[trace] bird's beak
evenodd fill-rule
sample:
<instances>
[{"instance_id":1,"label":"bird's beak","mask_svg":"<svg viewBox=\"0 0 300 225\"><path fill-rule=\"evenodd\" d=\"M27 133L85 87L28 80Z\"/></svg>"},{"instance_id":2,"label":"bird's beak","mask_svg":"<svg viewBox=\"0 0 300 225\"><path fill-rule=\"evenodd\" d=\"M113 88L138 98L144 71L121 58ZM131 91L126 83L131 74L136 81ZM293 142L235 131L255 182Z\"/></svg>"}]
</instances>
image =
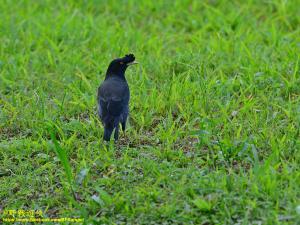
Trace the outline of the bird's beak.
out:
<instances>
[{"instance_id":1,"label":"bird's beak","mask_svg":"<svg viewBox=\"0 0 300 225\"><path fill-rule=\"evenodd\" d=\"M138 62L136 61L132 61L134 62L127 63L128 66L136 64L138 64Z\"/></svg>"}]
</instances>

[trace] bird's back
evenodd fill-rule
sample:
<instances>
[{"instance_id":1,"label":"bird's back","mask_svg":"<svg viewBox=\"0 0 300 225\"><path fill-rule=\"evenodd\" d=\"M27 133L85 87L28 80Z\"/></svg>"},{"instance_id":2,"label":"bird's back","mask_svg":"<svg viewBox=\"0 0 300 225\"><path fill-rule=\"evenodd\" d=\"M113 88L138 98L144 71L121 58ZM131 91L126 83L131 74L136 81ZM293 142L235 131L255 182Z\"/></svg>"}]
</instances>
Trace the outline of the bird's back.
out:
<instances>
[{"instance_id":1,"label":"bird's back","mask_svg":"<svg viewBox=\"0 0 300 225\"><path fill-rule=\"evenodd\" d=\"M110 77L112 78L107 78L100 86L98 89L98 101L100 98L104 100L105 101L107 101L111 99L118 100L126 100L127 94L129 98L129 89L128 85L126 81L116 77Z\"/></svg>"},{"instance_id":2,"label":"bird's back","mask_svg":"<svg viewBox=\"0 0 300 225\"><path fill-rule=\"evenodd\" d=\"M117 77L110 77L112 78L107 78L100 86L98 89L98 99L99 111L99 115L102 120L110 120L114 118L112 117L117 117L122 115L127 109L128 107L129 97L130 97L128 84L127 84L126 80L121 79Z\"/></svg>"}]
</instances>

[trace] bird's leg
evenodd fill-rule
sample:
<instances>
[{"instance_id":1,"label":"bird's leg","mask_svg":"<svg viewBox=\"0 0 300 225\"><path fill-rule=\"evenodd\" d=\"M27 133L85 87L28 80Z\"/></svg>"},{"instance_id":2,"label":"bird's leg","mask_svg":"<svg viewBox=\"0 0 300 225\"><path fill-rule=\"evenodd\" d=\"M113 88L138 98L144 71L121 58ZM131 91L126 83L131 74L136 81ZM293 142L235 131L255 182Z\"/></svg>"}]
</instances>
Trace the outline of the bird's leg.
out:
<instances>
[{"instance_id":1,"label":"bird's leg","mask_svg":"<svg viewBox=\"0 0 300 225\"><path fill-rule=\"evenodd\" d=\"M122 127L122 131L124 135L125 137L126 135L125 136L126 123L128 115L128 110L129 112L128 106L127 106L125 111L122 117L121 123Z\"/></svg>"},{"instance_id":2,"label":"bird's leg","mask_svg":"<svg viewBox=\"0 0 300 225\"><path fill-rule=\"evenodd\" d=\"M115 128L114 137L115 141L119 140L118 139L119 133L119 123Z\"/></svg>"},{"instance_id":3,"label":"bird's leg","mask_svg":"<svg viewBox=\"0 0 300 225\"><path fill-rule=\"evenodd\" d=\"M122 131L125 135L126 124L126 121L121 123L122 127Z\"/></svg>"},{"instance_id":4,"label":"bird's leg","mask_svg":"<svg viewBox=\"0 0 300 225\"><path fill-rule=\"evenodd\" d=\"M113 127L108 125L105 125L104 132L103 140L104 139L106 141L110 141L110 139L113 129Z\"/></svg>"}]
</instances>

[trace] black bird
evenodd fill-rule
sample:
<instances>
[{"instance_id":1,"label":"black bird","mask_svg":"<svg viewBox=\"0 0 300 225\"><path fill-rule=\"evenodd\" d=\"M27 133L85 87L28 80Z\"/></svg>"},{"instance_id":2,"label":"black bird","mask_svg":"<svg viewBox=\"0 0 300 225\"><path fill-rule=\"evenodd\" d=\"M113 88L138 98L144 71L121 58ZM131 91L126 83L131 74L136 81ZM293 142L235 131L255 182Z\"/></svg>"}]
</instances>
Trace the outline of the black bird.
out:
<instances>
[{"instance_id":1,"label":"black bird","mask_svg":"<svg viewBox=\"0 0 300 225\"><path fill-rule=\"evenodd\" d=\"M118 140L119 130L119 123L121 123L123 132L125 131L126 123L129 111L129 105L130 93L128 84L125 77L125 72L128 67L129 66L137 63L133 54L129 54L122 58L114 59L110 64L107 70L105 79L102 83L98 89L97 101L98 103L98 114L104 126L104 134L103 138L105 141L109 141L112 133L115 128L114 138L116 142Z\"/></svg>"}]
</instances>

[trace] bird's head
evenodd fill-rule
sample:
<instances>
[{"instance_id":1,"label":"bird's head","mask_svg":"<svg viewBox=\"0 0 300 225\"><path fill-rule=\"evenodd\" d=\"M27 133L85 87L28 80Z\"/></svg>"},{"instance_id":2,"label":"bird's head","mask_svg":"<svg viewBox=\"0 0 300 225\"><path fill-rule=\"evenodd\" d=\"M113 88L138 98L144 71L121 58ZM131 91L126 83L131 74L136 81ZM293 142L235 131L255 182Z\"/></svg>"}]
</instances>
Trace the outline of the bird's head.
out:
<instances>
[{"instance_id":1,"label":"bird's head","mask_svg":"<svg viewBox=\"0 0 300 225\"><path fill-rule=\"evenodd\" d=\"M131 65L137 64L137 62L135 60L135 56L132 54L128 54L124 56L125 57L115 59L111 62L107 70L106 77L112 75L114 75L124 77L126 69Z\"/></svg>"}]
</instances>

